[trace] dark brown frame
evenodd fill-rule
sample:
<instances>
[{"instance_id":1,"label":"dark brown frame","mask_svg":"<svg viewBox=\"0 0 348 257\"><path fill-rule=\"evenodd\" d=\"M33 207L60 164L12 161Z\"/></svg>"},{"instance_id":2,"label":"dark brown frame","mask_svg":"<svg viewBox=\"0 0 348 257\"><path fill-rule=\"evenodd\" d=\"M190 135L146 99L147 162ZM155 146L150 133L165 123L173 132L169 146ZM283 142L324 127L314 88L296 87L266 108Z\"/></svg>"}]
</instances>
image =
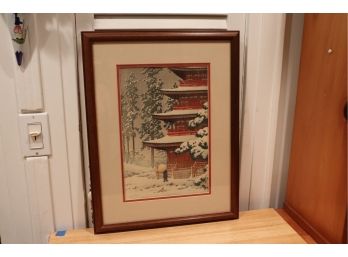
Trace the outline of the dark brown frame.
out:
<instances>
[{"instance_id":1,"label":"dark brown frame","mask_svg":"<svg viewBox=\"0 0 348 257\"><path fill-rule=\"evenodd\" d=\"M83 62L85 93L87 124L87 129L89 153L89 159L93 207L94 233L102 233L151 228L207 222L234 219L239 217L239 31L204 30L188 31L189 30L175 31L153 31L149 30L145 31L127 31L123 30L119 31L110 30L104 31L82 32ZM93 56L92 47L94 43L131 42L165 42L229 42L231 47L231 122L231 197L231 210L228 212L172 218L123 223L105 225L103 222L103 214L101 198L101 191L97 134L96 112L94 79Z\"/></svg>"}]
</instances>

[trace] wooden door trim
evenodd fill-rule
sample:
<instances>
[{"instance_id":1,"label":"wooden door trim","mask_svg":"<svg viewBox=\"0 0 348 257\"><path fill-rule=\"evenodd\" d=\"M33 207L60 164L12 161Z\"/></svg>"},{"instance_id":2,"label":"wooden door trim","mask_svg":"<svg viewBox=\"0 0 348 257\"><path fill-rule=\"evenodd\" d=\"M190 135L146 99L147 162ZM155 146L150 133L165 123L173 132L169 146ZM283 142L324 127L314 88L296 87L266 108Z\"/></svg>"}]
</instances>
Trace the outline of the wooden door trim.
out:
<instances>
[{"instance_id":1,"label":"wooden door trim","mask_svg":"<svg viewBox=\"0 0 348 257\"><path fill-rule=\"evenodd\" d=\"M306 231L316 242L321 243L331 243L330 240L329 240L314 227L299 213L287 202L285 200L283 208L286 212L296 223L300 225L302 229Z\"/></svg>"}]
</instances>

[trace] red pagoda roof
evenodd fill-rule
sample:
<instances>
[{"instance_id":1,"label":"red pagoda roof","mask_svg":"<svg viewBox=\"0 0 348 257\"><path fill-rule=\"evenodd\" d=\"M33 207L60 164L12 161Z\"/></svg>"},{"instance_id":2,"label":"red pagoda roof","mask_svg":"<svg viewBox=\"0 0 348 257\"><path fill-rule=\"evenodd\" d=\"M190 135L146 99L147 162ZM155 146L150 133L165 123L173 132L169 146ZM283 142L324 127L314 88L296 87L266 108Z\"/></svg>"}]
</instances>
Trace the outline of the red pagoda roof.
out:
<instances>
[{"instance_id":1,"label":"red pagoda roof","mask_svg":"<svg viewBox=\"0 0 348 257\"><path fill-rule=\"evenodd\" d=\"M173 110L165 113L161 113L153 114L153 117L157 119L164 120L169 120L187 118L195 118L197 115L200 110L201 112L201 109L185 109L183 110Z\"/></svg>"},{"instance_id":2,"label":"red pagoda roof","mask_svg":"<svg viewBox=\"0 0 348 257\"><path fill-rule=\"evenodd\" d=\"M162 93L168 96L183 95L203 95L207 94L208 88L207 86L190 86L188 87L182 87L167 89L161 89Z\"/></svg>"},{"instance_id":3,"label":"red pagoda roof","mask_svg":"<svg viewBox=\"0 0 348 257\"><path fill-rule=\"evenodd\" d=\"M195 138L195 135L189 135L171 136L167 135L163 137L158 139L146 141L143 141L143 144L146 146L150 147L163 149L180 146L181 143L191 140Z\"/></svg>"},{"instance_id":4,"label":"red pagoda roof","mask_svg":"<svg viewBox=\"0 0 348 257\"><path fill-rule=\"evenodd\" d=\"M178 76L184 80L185 80L192 77L193 76L203 76L207 74L207 67L171 67L173 68L168 68Z\"/></svg>"}]
</instances>

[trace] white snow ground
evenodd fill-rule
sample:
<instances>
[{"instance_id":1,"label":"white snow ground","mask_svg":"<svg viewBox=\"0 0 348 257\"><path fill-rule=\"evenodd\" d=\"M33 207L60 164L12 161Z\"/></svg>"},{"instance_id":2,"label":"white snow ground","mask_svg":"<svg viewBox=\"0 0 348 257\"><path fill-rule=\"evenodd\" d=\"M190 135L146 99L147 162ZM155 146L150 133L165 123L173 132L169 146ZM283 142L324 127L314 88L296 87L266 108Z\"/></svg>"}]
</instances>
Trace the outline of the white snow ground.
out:
<instances>
[{"instance_id":1,"label":"white snow ground","mask_svg":"<svg viewBox=\"0 0 348 257\"><path fill-rule=\"evenodd\" d=\"M163 182L163 178L161 177L157 180L155 171L153 168L145 167L138 166L133 164L124 164L124 168L125 172L124 176L125 182L125 188L126 200L130 200L143 199L163 197L175 196L179 196L208 193L210 189L197 186L194 185L194 182L200 177L185 179L174 179L168 178L168 182Z\"/></svg>"}]
</instances>

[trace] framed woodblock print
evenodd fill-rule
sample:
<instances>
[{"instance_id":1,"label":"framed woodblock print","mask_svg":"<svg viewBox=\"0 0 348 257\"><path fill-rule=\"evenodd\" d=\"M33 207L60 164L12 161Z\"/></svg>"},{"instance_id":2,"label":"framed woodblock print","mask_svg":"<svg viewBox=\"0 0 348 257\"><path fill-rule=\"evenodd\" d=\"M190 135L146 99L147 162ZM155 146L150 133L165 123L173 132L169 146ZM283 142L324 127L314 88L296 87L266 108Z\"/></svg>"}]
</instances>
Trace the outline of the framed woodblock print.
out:
<instances>
[{"instance_id":1,"label":"framed woodblock print","mask_svg":"<svg viewBox=\"0 0 348 257\"><path fill-rule=\"evenodd\" d=\"M238 218L239 142L239 33L230 31L201 31L106 31L82 32L83 53L88 139L92 193L94 228L96 233L102 233L232 219Z\"/></svg>"}]
</instances>

